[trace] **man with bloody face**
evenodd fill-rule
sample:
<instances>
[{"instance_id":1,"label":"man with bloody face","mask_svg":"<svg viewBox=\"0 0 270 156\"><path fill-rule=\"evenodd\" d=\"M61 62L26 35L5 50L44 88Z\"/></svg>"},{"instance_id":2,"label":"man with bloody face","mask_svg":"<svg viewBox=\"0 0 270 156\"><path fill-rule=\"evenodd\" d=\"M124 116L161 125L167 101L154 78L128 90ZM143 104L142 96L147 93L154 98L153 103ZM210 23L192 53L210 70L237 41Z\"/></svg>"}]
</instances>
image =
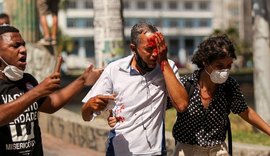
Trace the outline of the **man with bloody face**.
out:
<instances>
[{"instance_id":1,"label":"man with bloody face","mask_svg":"<svg viewBox=\"0 0 270 156\"><path fill-rule=\"evenodd\" d=\"M162 62L161 58L163 55L163 60L166 60L167 48L163 35L159 32L156 31L158 30L154 27L150 27L149 30L144 30L132 31L131 34L132 37L130 47L133 52L135 52L135 58L137 67L143 71L141 72L149 72L154 69L157 63L161 63ZM158 61L158 56L160 57L159 62ZM137 36L139 32L140 36ZM160 54L159 56L159 52L160 50Z\"/></svg>"},{"instance_id":2,"label":"man with bloody face","mask_svg":"<svg viewBox=\"0 0 270 156\"><path fill-rule=\"evenodd\" d=\"M153 26L147 23L140 23L133 26L131 33L131 40L130 49L134 54L111 63L107 66L101 76L83 100L84 104L82 108L82 116L84 120L88 121L92 119L101 112L96 111L101 107L106 108L103 110L109 110L112 108L112 114L117 122L115 126L110 130L109 135L106 156L115 155L119 156L140 155L166 155L164 129L165 111L168 97L177 111L182 112L187 108L188 96L183 86L179 81L178 69L173 61L167 59L167 47L163 35ZM114 105L108 108L108 103ZM114 97L113 102L108 98Z\"/></svg>"}]
</instances>

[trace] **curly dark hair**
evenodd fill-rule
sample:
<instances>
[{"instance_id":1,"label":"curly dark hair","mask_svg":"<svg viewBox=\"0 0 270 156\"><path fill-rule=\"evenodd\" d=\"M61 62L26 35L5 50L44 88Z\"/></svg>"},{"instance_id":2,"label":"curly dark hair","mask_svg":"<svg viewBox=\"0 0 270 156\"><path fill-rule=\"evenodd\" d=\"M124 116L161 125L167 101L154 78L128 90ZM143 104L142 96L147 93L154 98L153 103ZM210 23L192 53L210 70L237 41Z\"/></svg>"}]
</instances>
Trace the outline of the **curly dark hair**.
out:
<instances>
[{"instance_id":1,"label":"curly dark hair","mask_svg":"<svg viewBox=\"0 0 270 156\"><path fill-rule=\"evenodd\" d=\"M211 36L199 44L198 48L192 58L192 63L197 65L199 67L197 68L203 69L205 66L205 64L209 64L214 61L220 59L222 59L228 56L235 59L237 58L235 53L235 49L233 44L232 42L226 34L222 34L224 35L212 36Z\"/></svg>"}]
</instances>

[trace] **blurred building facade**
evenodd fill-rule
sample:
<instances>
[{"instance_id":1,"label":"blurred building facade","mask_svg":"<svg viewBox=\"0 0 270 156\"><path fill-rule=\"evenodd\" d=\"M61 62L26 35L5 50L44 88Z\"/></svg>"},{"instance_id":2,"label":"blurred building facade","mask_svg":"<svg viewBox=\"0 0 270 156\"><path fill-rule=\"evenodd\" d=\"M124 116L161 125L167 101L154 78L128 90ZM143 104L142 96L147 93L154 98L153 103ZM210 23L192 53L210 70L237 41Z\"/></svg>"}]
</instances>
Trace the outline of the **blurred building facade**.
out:
<instances>
[{"instance_id":1,"label":"blurred building facade","mask_svg":"<svg viewBox=\"0 0 270 156\"><path fill-rule=\"evenodd\" d=\"M125 30L124 31L126 42L126 50L130 50L128 48L130 37L130 31L132 26L139 21L146 21L156 25L159 29L166 37L169 49L169 57L174 60L179 64L185 64L186 62L193 53L197 46L204 38L208 36L216 29L224 30L230 27L234 27L238 30L240 38L252 40L251 35L251 0L239 0L163 0L123 0L123 9ZM73 38L74 42L74 48L72 54L78 55L82 57L93 58L95 54L94 49L94 28L93 19L94 13L92 0L66 0L65 9L61 9L59 12L59 27L63 33ZM2 4L0 0L0 9L2 8Z\"/></svg>"},{"instance_id":2,"label":"blurred building facade","mask_svg":"<svg viewBox=\"0 0 270 156\"><path fill-rule=\"evenodd\" d=\"M0 12L3 12L3 0L0 0Z\"/></svg>"},{"instance_id":3,"label":"blurred building facade","mask_svg":"<svg viewBox=\"0 0 270 156\"><path fill-rule=\"evenodd\" d=\"M125 28L124 32L126 40L126 47L127 51L130 37L130 31L132 26L139 21L147 21L157 26L159 29L166 37L169 49L169 57L180 64L184 64L193 53L197 46L205 37L210 35L215 29L223 30L229 27L233 27L237 29L241 38L244 39L245 37L244 29L245 25L244 20L244 0L162 0L123 0L124 10L123 12ZM64 33L74 38L75 44L74 53L86 57L94 57L93 18L94 13L93 10L93 5L92 0L68 0L65 10L61 10L59 13L59 25Z\"/></svg>"}]
</instances>

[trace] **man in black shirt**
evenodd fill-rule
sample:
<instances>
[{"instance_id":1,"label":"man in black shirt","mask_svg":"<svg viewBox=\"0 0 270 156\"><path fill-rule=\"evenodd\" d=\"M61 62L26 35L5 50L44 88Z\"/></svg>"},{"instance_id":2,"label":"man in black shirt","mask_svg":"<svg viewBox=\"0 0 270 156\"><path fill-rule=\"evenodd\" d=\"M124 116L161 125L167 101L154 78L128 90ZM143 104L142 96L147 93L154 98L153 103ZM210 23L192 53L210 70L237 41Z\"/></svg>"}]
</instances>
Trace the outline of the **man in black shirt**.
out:
<instances>
[{"instance_id":1,"label":"man in black shirt","mask_svg":"<svg viewBox=\"0 0 270 156\"><path fill-rule=\"evenodd\" d=\"M53 113L61 108L86 85L93 85L102 72L102 69L95 69L91 66L85 70L83 74L63 89L59 90L60 84L60 75L61 57L59 59L54 73L47 77L39 84L33 76L24 72L27 63L26 60L27 54L24 41L19 32L19 30L14 27L7 25L2 25L0 28L0 139L0 155L19 156L26 155L39 156L43 155L40 129L38 123L38 111L49 113Z\"/></svg>"}]
</instances>

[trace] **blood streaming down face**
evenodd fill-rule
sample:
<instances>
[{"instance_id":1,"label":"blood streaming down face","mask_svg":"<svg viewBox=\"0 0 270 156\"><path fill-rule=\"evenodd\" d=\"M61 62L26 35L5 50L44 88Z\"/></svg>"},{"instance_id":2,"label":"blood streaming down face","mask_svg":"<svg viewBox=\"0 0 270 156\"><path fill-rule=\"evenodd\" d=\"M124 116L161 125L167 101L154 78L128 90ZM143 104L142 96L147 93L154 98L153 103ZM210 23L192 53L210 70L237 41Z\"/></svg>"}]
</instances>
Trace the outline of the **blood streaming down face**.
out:
<instances>
[{"instance_id":1,"label":"blood streaming down face","mask_svg":"<svg viewBox=\"0 0 270 156\"><path fill-rule=\"evenodd\" d=\"M158 53L156 42L156 37L154 33L152 36L147 39L148 45L146 46L151 47L155 47L153 50L154 55L157 55Z\"/></svg>"}]
</instances>

